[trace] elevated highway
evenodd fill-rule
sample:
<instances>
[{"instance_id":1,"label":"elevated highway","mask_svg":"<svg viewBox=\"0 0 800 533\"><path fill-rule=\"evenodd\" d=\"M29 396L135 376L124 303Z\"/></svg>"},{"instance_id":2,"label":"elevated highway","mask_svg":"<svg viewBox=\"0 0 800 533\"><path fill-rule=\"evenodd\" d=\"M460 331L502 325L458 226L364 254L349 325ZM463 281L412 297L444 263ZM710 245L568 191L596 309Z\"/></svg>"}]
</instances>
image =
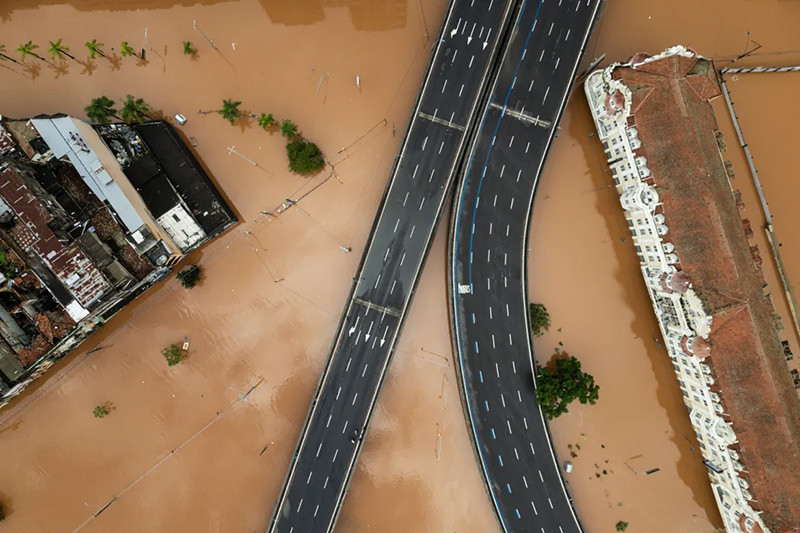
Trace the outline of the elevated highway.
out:
<instances>
[{"instance_id":1,"label":"elevated highway","mask_svg":"<svg viewBox=\"0 0 800 533\"><path fill-rule=\"evenodd\" d=\"M459 169L501 50L519 1L515 0L452 0L397 160L382 200L324 371L316 390L269 527L270 533L304 533L327 532L334 528L392 354L450 186Z\"/></svg>"},{"instance_id":2,"label":"elevated highway","mask_svg":"<svg viewBox=\"0 0 800 533\"><path fill-rule=\"evenodd\" d=\"M454 348L467 419L480 465L503 531L508 532L571 533L582 530L566 490L548 435L548 428L534 397L532 344L529 325L526 266L527 235L536 187L575 78L576 73L602 0L526 0L519 13L483 115L481 125L474 138L464 176L457 191L451 229L448 272Z\"/></svg>"}]
</instances>

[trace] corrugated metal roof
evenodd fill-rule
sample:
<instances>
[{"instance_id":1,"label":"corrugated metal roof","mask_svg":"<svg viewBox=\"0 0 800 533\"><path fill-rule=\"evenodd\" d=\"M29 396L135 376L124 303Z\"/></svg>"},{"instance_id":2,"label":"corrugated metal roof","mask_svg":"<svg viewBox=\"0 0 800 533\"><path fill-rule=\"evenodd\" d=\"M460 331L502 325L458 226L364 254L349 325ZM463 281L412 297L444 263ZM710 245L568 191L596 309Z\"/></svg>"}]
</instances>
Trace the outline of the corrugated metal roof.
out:
<instances>
[{"instance_id":1,"label":"corrugated metal roof","mask_svg":"<svg viewBox=\"0 0 800 533\"><path fill-rule=\"evenodd\" d=\"M144 222L113 178L103 167L96 153L78 131L71 117L67 117L61 118L42 118L30 120L58 159L66 155L77 171L93 192L100 200L108 202L130 233L143 226Z\"/></svg>"}]
</instances>

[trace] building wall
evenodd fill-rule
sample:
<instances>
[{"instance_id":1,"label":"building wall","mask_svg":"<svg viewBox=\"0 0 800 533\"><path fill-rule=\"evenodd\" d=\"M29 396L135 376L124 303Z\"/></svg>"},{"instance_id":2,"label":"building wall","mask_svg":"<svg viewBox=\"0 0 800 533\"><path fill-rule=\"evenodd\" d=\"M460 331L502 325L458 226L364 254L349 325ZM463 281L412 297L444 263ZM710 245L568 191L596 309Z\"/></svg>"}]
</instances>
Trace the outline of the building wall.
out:
<instances>
[{"instance_id":1,"label":"building wall","mask_svg":"<svg viewBox=\"0 0 800 533\"><path fill-rule=\"evenodd\" d=\"M619 65L615 64L601 71L594 71L585 81L585 91L600 140L603 144L608 162L640 262L641 271L680 387L709 472L712 489L727 530L733 532L767 530L760 516L747 501L752 499L747 482L737 474L744 470L737 451L730 446L737 444L737 438L730 424L723 418L724 410L719 397L712 389L715 382L713 367L709 365L703 347L711 328L711 317L707 315L700 300L690 286L680 286L678 268L680 250L675 250L672 244L663 240L669 229L660 207L658 192L648 181L650 174L646 160L635 152L641 145L636 128L629 125L631 95L623 83L612 79L611 73ZM624 108L616 109L608 98L616 90L626 95Z\"/></svg>"}]
</instances>

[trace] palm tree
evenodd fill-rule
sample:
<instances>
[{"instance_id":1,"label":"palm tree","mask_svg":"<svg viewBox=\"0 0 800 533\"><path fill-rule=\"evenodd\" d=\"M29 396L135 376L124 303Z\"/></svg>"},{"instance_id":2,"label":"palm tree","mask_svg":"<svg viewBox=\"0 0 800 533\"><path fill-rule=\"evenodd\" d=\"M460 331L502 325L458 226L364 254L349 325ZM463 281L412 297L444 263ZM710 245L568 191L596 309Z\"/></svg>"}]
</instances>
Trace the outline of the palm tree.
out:
<instances>
[{"instance_id":1,"label":"palm tree","mask_svg":"<svg viewBox=\"0 0 800 533\"><path fill-rule=\"evenodd\" d=\"M123 106L120 111L121 116L123 121L129 124L135 122L142 122L145 120L150 118L147 114L151 112L149 105L141 98L135 98L131 95L127 95L127 97L123 102Z\"/></svg>"},{"instance_id":2,"label":"palm tree","mask_svg":"<svg viewBox=\"0 0 800 533\"><path fill-rule=\"evenodd\" d=\"M13 62L18 63L17 60L12 57L9 56L4 53L6 48L5 45L0 44L0 59L3 59L10 60Z\"/></svg>"},{"instance_id":3,"label":"palm tree","mask_svg":"<svg viewBox=\"0 0 800 533\"><path fill-rule=\"evenodd\" d=\"M275 125L276 121L273 114L271 113L268 114L262 113L258 119L258 123L261 128L266 129Z\"/></svg>"},{"instance_id":4,"label":"palm tree","mask_svg":"<svg viewBox=\"0 0 800 533\"><path fill-rule=\"evenodd\" d=\"M288 139L292 139L296 137L298 132L298 126L290 120L286 119L281 122L279 128L282 135Z\"/></svg>"},{"instance_id":5,"label":"palm tree","mask_svg":"<svg viewBox=\"0 0 800 533\"><path fill-rule=\"evenodd\" d=\"M193 48L192 43L189 41L184 41L183 44L184 49L183 51L185 55L193 55L197 53L197 50Z\"/></svg>"},{"instance_id":6,"label":"palm tree","mask_svg":"<svg viewBox=\"0 0 800 533\"><path fill-rule=\"evenodd\" d=\"M121 46L120 53L123 57L131 55L138 57L138 55L132 47L130 46L128 41L122 41Z\"/></svg>"},{"instance_id":7,"label":"palm tree","mask_svg":"<svg viewBox=\"0 0 800 533\"><path fill-rule=\"evenodd\" d=\"M85 111L89 119L93 122L100 124L108 124L111 117L116 117L117 110L113 107L114 102L105 96L100 96L102 97L92 99L90 105L84 108Z\"/></svg>"},{"instance_id":8,"label":"palm tree","mask_svg":"<svg viewBox=\"0 0 800 533\"><path fill-rule=\"evenodd\" d=\"M224 99L223 102L223 108L218 111L222 116L232 124L241 116L241 112L238 108L242 101L234 101L230 99Z\"/></svg>"},{"instance_id":9,"label":"palm tree","mask_svg":"<svg viewBox=\"0 0 800 533\"><path fill-rule=\"evenodd\" d=\"M49 40L50 46L48 53L50 54L52 59L61 59L65 56L75 60L75 57L68 53L69 49L67 46L62 44L62 39L60 38L55 42Z\"/></svg>"},{"instance_id":10,"label":"palm tree","mask_svg":"<svg viewBox=\"0 0 800 533\"><path fill-rule=\"evenodd\" d=\"M34 52L34 50L39 46L29 41L25 44L21 44L16 51L21 54L21 57L24 62L26 55L31 55L38 58L43 61L47 61L45 59Z\"/></svg>"},{"instance_id":11,"label":"palm tree","mask_svg":"<svg viewBox=\"0 0 800 533\"><path fill-rule=\"evenodd\" d=\"M98 54L102 57L106 57L104 53L102 52L101 48L104 44L96 42L96 39L92 39L92 41L87 41L85 44L86 48L89 50L90 58L94 60Z\"/></svg>"}]
</instances>

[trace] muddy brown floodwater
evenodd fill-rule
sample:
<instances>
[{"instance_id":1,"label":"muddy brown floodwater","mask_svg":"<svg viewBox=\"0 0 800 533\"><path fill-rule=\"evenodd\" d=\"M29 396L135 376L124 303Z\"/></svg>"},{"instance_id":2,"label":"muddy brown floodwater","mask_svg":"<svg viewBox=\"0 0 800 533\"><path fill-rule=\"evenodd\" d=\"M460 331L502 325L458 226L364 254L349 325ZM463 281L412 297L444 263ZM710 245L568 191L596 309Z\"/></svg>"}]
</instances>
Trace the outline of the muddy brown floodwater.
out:
<instances>
[{"instance_id":1,"label":"muddy brown floodwater","mask_svg":"<svg viewBox=\"0 0 800 533\"><path fill-rule=\"evenodd\" d=\"M105 94L115 99L134 93L168 116L181 112L190 119L182 129L243 222L189 258L204 266L204 282L187 293L171 277L116 317L80 352L68 357L0 414L0 497L10 513L3 530L26 532L68 531L264 531L307 409L429 57L425 29L436 33L446 5L445 0L393 0L374 5L361 2L80 2L27 9L27 2L0 2L1 40L9 50L32 38L41 47L60 36L82 62L52 64L29 59L27 69L4 61L0 76L1 113L18 117L58 111L80 116L90 97ZM443 269L445 233L436 242L360 462L340 523L340 531L492 531L496 526L467 437L450 354ZM218 109L222 98L237 98L248 111L292 118L335 164L337 174L303 178L289 175L279 134L263 132L247 119L232 127L215 114L197 115L196 110ZM191 356L177 367L167 368L159 349L185 336L191 338ZM316 190L276 220L259 214L318 186ZM121 40L146 49L147 65L116 55ZM81 43L96 37L110 57L87 63ZM91 416L93 406L110 400L113 413L101 421ZM183 40L191 40L200 52L195 61L181 54ZM219 48L217 53L193 27L193 19ZM116 500L96 519L92 516L116 496ZM231 146L258 166L226 150Z\"/></svg>"},{"instance_id":2,"label":"muddy brown floodwater","mask_svg":"<svg viewBox=\"0 0 800 533\"><path fill-rule=\"evenodd\" d=\"M11 513L2 526L12 532L263 531L282 481L424 71L431 44L446 6L446 0L291 0L219 2L212 0L44 0L33 10L25 0L0 1L0 42L11 49L32 38L42 48L61 37L80 61L0 63L0 111L14 118L61 111L79 116L91 96L142 97L167 117L182 112L190 121L181 128L243 222L190 257L205 269L203 284L187 293L170 277L113 319L103 330L0 413L0 498ZM583 360L602 387L599 405L576 408L552 426L557 447L563 459L574 445L576 469L570 479L587 532L609 532L619 518L631 522L631 532L711 531L719 521L667 357L651 340L658 331L635 262L617 200L608 178L581 90L575 93L543 178L533 224L532 294L550 307L554 330L537 342L538 355L546 359L558 342ZM450 349L444 283L445 227L439 229L338 525L342 532L489 532L499 530L483 487L463 419ZM664 3L610 0L588 57L605 52L615 59L681 42L713 57L732 58L744 51L747 31L764 46L749 63L788 62L798 18L797 3L730 1ZM223 97L241 100L248 111L292 118L335 164L336 174L304 178L288 175L281 139L245 119L232 128L219 117L194 112L218 108ZM177 367L167 368L159 349L184 337L191 338L191 356ZM319 185L300 205L274 219L260 214ZM93 38L104 43L108 58L87 62L82 43ZM121 40L147 52L147 64L117 55ZM113 413L101 421L90 416L93 406L110 400ZM184 39L200 50L196 60L181 55ZM192 20L219 48L215 51L193 27ZM662 469L652 476L635 475L653 466Z\"/></svg>"}]
</instances>

